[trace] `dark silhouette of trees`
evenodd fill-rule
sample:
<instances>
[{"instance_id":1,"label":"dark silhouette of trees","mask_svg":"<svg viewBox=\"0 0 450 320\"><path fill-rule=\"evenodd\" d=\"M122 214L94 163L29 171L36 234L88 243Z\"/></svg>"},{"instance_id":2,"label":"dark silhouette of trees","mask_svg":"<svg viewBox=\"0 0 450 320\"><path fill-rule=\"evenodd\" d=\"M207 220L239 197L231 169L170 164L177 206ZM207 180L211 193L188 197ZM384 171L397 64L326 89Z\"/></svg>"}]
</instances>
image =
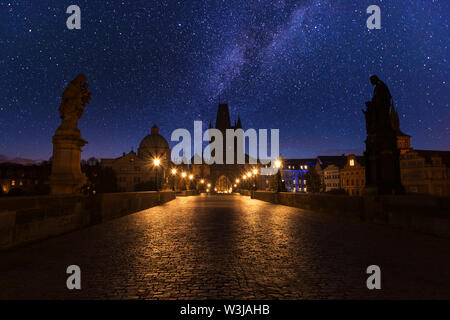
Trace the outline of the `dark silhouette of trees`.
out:
<instances>
[{"instance_id":1,"label":"dark silhouette of trees","mask_svg":"<svg viewBox=\"0 0 450 320\"><path fill-rule=\"evenodd\" d=\"M106 167L102 167L99 161L96 158L92 157L87 160L81 161L81 166L82 172L86 174L87 180L87 184L83 190L86 194L106 193L110 193L117 192L117 181L115 173L112 168Z\"/></svg>"},{"instance_id":2,"label":"dark silhouette of trees","mask_svg":"<svg viewBox=\"0 0 450 320\"><path fill-rule=\"evenodd\" d=\"M308 193L318 193L322 191L323 186L320 175L319 175L315 169L311 169L305 174L305 178L307 181L307 187Z\"/></svg>"}]
</instances>

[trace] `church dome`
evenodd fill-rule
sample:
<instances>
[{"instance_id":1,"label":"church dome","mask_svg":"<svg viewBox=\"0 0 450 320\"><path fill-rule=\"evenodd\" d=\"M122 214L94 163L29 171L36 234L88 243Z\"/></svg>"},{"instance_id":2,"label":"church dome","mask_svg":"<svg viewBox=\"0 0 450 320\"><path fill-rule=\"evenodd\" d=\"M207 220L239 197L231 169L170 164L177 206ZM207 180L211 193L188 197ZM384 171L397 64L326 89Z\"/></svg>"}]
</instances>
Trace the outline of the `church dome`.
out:
<instances>
[{"instance_id":1,"label":"church dome","mask_svg":"<svg viewBox=\"0 0 450 320\"><path fill-rule=\"evenodd\" d=\"M169 149L169 145L166 139L159 134L159 130L157 126L156 125L152 127L151 134L144 137L140 144L138 152L139 154L150 153L150 154L159 153L164 150L162 149Z\"/></svg>"}]
</instances>

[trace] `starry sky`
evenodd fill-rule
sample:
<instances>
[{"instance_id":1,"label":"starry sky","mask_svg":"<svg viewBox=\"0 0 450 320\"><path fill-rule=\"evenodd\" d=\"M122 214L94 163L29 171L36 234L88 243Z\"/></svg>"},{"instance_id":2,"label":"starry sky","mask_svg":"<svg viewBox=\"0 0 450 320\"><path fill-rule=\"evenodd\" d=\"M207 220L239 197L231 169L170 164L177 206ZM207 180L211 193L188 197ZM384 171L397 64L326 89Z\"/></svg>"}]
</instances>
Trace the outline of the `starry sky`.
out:
<instances>
[{"instance_id":1,"label":"starry sky","mask_svg":"<svg viewBox=\"0 0 450 320\"><path fill-rule=\"evenodd\" d=\"M365 124L361 110L374 92L368 77L375 73L388 84L399 111L402 131L411 135L413 147L419 149L450 150L449 30L448 23L450 4L449 0L357 0L228 0L162 1L48 0L0 1L0 154L35 159L48 159L52 153L51 138L60 122L58 110L63 90L78 73L86 74L93 97L78 125L84 137L89 143L83 150L82 157L115 157L136 148L155 123L168 141L175 128L186 128L193 132L193 120L203 120L206 129L210 120L215 120L219 96L227 97L233 122L240 114L244 128L280 128L280 151L284 158L314 157L318 155L350 153L361 153L364 148ZM81 30L68 30L66 26L66 9L72 3L81 7ZM368 31L366 8L373 3L381 7L382 29Z\"/></svg>"}]
</instances>

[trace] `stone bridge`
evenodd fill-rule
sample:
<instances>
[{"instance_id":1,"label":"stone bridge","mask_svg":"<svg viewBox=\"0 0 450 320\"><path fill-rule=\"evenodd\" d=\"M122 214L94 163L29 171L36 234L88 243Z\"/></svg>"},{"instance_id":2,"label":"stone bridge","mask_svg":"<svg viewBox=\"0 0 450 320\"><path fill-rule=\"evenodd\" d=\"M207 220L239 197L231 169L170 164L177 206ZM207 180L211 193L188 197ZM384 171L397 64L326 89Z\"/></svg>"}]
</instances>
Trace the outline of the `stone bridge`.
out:
<instances>
[{"instance_id":1,"label":"stone bridge","mask_svg":"<svg viewBox=\"0 0 450 320\"><path fill-rule=\"evenodd\" d=\"M0 251L0 299L186 299L319 299L342 298L370 299L411 298L415 299L450 298L450 240L399 228L354 220L344 220L335 215L276 204L237 195L203 195L179 198L138 212L89 226L59 236ZM66 286L66 267L77 264L81 269L81 290L68 290ZM381 269L381 290L368 290L366 268L371 265L378 265ZM27 214L16 212L18 219L31 219ZM2 210L1 225L6 223L6 216ZM49 209L47 215L57 215Z\"/></svg>"}]
</instances>

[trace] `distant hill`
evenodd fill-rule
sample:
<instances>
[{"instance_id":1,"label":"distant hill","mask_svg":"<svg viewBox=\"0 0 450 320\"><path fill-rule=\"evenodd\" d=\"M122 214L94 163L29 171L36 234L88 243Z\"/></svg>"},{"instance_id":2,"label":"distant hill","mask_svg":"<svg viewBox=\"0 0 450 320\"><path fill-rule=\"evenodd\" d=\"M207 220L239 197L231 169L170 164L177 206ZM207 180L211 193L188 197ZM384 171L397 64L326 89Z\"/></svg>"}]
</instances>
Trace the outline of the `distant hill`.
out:
<instances>
[{"instance_id":1,"label":"distant hill","mask_svg":"<svg viewBox=\"0 0 450 320\"><path fill-rule=\"evenodd\" d=\"M44 160L34 160L17 157L15 158L10 158L4 155L0 154L0 163L14 163L23 165L34 164L38 164L42 162Z\"/></svg>"}]
</instances>

